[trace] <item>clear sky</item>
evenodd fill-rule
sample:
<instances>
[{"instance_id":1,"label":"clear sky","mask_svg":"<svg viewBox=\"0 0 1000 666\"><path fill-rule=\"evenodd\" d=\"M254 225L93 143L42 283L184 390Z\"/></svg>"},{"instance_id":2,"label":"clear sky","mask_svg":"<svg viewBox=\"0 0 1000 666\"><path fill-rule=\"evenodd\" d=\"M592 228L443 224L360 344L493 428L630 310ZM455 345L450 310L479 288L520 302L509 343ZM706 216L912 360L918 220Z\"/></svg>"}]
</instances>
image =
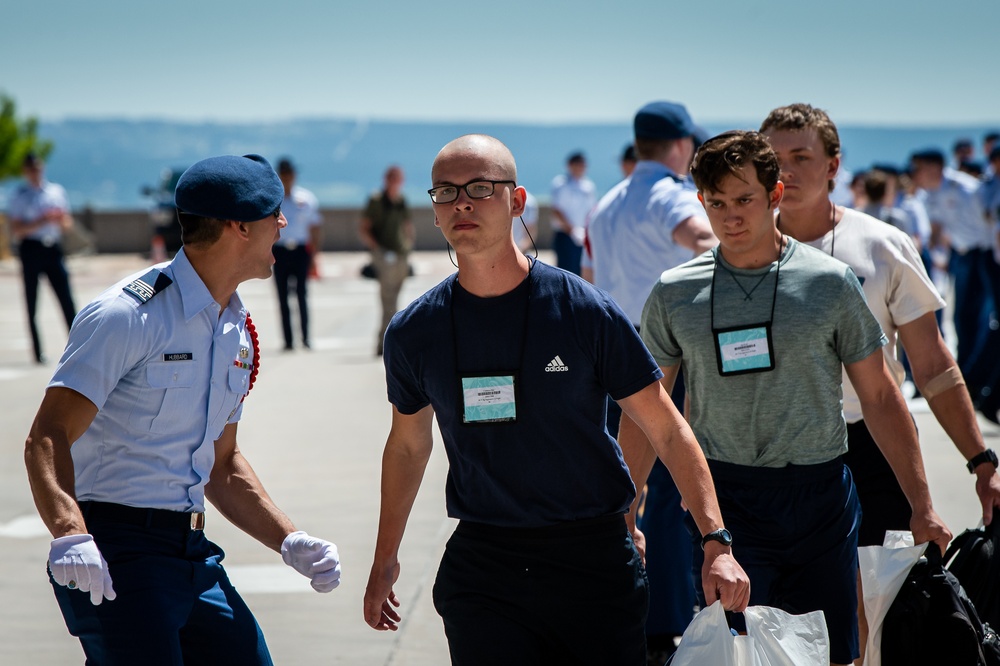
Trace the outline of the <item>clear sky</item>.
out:
<instances>
[{"instance_id":1,"label":"clear sky","mask_svg":"<svg viewBox=\"0 0 1000 666\"><path fill-rule=\"evenodd\" d=\"M995 0L853 0L821 1L698 0L682 3L665 0L502 0L495 2L387 0L179 0L153 3L140 0L1 0L0 91L14 97L20 114L51 120L85 117L150 118L235 121L336 117L412 120L478 120L555 123L628 122L638 107L654 98L683 101L699 123L758 120L775 106L802 101L826 108L838 124L911 125L993 124L1000 121L1000 3Z\"/></svg>"}]
</instances>

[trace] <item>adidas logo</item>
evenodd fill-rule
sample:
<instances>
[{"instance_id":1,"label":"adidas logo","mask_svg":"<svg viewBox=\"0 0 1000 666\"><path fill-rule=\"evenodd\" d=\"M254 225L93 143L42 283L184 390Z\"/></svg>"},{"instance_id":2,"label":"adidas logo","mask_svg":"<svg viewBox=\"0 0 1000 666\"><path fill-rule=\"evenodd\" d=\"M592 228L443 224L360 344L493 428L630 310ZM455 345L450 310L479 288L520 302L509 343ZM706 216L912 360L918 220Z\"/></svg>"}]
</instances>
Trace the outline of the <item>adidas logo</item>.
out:
<instances>
[{"instance_id":1,"label":"adidas logo","mask_svg":"<svg viewBox=\"0 0 1000 666\"><path fill-rule=\"evenodd\" d=\"M565 372L569 370L568 366L564 364L558 354L545 368L545 372Z\"/></svg>"}]
</instances>

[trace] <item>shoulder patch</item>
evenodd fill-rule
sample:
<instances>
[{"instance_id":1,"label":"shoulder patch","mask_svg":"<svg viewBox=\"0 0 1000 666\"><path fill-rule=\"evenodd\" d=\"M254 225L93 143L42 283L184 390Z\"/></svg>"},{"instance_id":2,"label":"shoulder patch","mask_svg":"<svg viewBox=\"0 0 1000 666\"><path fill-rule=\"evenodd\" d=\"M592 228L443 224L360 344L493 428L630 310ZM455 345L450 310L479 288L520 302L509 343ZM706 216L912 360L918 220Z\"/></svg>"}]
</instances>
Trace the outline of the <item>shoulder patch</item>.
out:
<instances>
[{"instance_id":1,"label":"shoulder patch","mask_svg":"<svg viewBox=\"0 0 1000 666\"><path fill-rule=\"evenodd\" d=\"M148 273L132 281L123 288L123 292L135 299L140 304L146 303L158 293L164 289L172 283L172 279L157 269L151 269Z\"/></svg>"}]
</instances>

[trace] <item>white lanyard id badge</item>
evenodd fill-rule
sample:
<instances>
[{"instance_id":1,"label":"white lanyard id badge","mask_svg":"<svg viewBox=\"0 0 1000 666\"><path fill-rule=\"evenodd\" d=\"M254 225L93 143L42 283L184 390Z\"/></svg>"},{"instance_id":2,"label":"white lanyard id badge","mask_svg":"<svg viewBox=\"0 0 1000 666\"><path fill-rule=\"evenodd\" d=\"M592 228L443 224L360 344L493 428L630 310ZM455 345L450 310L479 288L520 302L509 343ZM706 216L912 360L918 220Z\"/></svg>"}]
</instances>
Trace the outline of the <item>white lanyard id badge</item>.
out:
<instances>
[{"instance_id":1,"label":"white lanyard id badge","mask_svg":"<svg viewBox=\"0 0 1000 666\"><path fill-rule=\"evenodd\" d=\"M714 325L714 311L715 277L719 258L715 256L710 294L710 324L715 343L718 371L721 376L729 376L770 371L775 368L774 349L771 330L773 322L781 260L780 249L775 274L775 282L769 321L718 329ZM748 292L740 284L735 275L730 274L744 292L746 299L750 298L756 286ZM767 273L756 283L760 285Z\"/></svg>"},{"instance_id":2,"label":"white lanyard id badge","mask_svg":"<svg viewBox=\"0 0 1000 666\"><path fill-rule=\"evenodd\" d=\"M516 387L516 373L468 376L461 376L462 392L463 424L510 422L516 421L517 414Z\"/></svg>"}]
</instances>

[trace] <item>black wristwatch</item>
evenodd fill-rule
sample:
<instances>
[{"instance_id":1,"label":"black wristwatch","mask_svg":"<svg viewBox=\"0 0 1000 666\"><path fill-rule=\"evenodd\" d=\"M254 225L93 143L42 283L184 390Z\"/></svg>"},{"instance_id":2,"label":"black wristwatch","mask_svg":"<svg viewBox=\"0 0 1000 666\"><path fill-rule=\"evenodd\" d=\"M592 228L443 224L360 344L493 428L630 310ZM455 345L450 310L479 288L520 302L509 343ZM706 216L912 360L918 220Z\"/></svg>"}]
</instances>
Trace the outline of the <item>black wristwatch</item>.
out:
<instances>
[{"instance_id":1,"label":"black wristwatch","mask_svg":"<svg viewBox=\"0 0 1000 666\"><path fill-rule=\"evenodd\" d=\"M998 467L998 458L996 453L991 449L986 449L985 451L975 456L967 462L967 467L970 473L975 473L975 468L979 465L988 462L993 465L994 469Z\"/></svg>"},{"instance_id":2,"label":"black wristwatch","mask_svg":"<svg viewBox=\"0 0 1000 666\"><path fill-rule=\"evenodd\" d=\"M728 547L732 545L733 539L732 535L726 528L721 528L703 536L701 543L702 550L704 550L706 544L710 541L716 541Z\"/></svg>"}]
</instances>

